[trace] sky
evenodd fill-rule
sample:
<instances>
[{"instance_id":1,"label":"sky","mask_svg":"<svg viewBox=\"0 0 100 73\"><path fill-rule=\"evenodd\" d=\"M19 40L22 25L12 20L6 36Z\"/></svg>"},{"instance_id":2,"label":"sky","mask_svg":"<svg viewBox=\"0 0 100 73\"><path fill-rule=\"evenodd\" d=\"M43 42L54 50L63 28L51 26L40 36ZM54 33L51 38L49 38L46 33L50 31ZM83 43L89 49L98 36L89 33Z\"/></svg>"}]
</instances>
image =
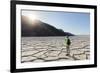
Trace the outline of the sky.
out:
<instances>
[{"instance_id":1,"label":"sky","mask_svg":"<svg viewBox=\"0 0 100 73\"><path fill-rule=\"evenodd\" d=\"M36 11L32 10L34 11L30 10L22 10L22 15L26 16L30 16L34 18L35 19L41 20L41 21L49 24L59 29L61 29L65 31L65 32L69 32L74 34L77 35L89 35L90 33L90 13L76 12L66 12L56 11L58 12L54 11Z\"/></svg>"}]
</instances>

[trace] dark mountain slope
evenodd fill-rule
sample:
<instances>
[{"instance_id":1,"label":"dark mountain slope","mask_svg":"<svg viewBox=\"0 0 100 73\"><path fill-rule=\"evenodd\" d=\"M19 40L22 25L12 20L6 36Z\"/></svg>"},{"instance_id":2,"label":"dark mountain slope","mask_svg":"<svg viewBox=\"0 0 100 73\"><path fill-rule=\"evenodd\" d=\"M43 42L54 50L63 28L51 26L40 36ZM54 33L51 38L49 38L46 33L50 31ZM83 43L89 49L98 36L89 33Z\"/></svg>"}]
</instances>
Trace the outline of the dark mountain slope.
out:
<instances>
[{"instance_id":1,"label":"dark mountain slope","mask_svg":"<svg viewBox=\"0 0 100 73\"><path fill-rule=\"evenodd\" d=\"M21 21L21 26L22 36L64 36L69 35L67 36L72 36L74 35L68 32L64 32L62 29L58 29L53 26L50 25L39 20L34 20L33 22L29 20L26 16L22 16Z\"/></svg>"}]
</instances>

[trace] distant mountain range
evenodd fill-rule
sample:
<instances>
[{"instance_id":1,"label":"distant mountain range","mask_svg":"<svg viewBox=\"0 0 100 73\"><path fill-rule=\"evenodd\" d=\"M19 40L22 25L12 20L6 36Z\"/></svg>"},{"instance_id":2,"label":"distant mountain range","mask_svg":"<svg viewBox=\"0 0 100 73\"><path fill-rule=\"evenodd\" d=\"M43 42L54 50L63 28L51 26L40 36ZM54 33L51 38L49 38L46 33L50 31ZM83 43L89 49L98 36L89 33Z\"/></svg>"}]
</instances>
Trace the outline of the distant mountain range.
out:
<instances>
[{"instance_id":1,"label":"distant mountain range","mask_svg":"<svg viewBox=\"0 0 100 73\"><path fill-rule=\"evenodd\" d=\"M56 27L52 26L49 24L43 22L39 20L30 21L28 17L24 16L21 16L21 30L22 34L20 35L25 36L64 36L69 35L67 36L71 36L75 35L69 32L65 32L61 29L57 29Z\"/></svg>"}]
</instances>

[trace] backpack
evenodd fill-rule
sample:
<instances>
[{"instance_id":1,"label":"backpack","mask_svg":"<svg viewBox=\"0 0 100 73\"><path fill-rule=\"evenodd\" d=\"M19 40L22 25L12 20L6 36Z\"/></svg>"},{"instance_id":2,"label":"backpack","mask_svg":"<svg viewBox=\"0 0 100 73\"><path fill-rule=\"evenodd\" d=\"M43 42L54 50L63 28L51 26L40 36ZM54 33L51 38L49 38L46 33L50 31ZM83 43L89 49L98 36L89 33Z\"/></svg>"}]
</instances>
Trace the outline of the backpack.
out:
<instances>
[{"instance_id":1,"label":"backpack","mask_svg":"<svg viewBox=\"0 0 100 73\"><path fill-rule=\"evenodd\" d=\"M71 44L70 38L69 40L68 38L66 44L69 45Z\"/></svg>"}]
</instances>

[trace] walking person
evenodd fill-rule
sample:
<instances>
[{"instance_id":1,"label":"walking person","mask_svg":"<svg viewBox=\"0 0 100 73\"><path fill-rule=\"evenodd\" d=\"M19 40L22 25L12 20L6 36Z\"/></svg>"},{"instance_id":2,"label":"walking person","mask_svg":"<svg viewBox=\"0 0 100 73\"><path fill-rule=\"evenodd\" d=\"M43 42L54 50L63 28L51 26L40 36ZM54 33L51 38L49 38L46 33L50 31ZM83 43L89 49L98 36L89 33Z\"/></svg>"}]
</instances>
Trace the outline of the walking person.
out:
<instances>
[{"instance_id":1,"label":"walking person","mask_svg":"<svg viewBox=\"0 0 100 73\"><path fill-rule=\"evenodd\" d=\"M67 36L65 37L66 49L67 53L66 56L69 56L70 54L70 48L71 42L69 38L69 36Z\"/></svg>"}]
</instances>

